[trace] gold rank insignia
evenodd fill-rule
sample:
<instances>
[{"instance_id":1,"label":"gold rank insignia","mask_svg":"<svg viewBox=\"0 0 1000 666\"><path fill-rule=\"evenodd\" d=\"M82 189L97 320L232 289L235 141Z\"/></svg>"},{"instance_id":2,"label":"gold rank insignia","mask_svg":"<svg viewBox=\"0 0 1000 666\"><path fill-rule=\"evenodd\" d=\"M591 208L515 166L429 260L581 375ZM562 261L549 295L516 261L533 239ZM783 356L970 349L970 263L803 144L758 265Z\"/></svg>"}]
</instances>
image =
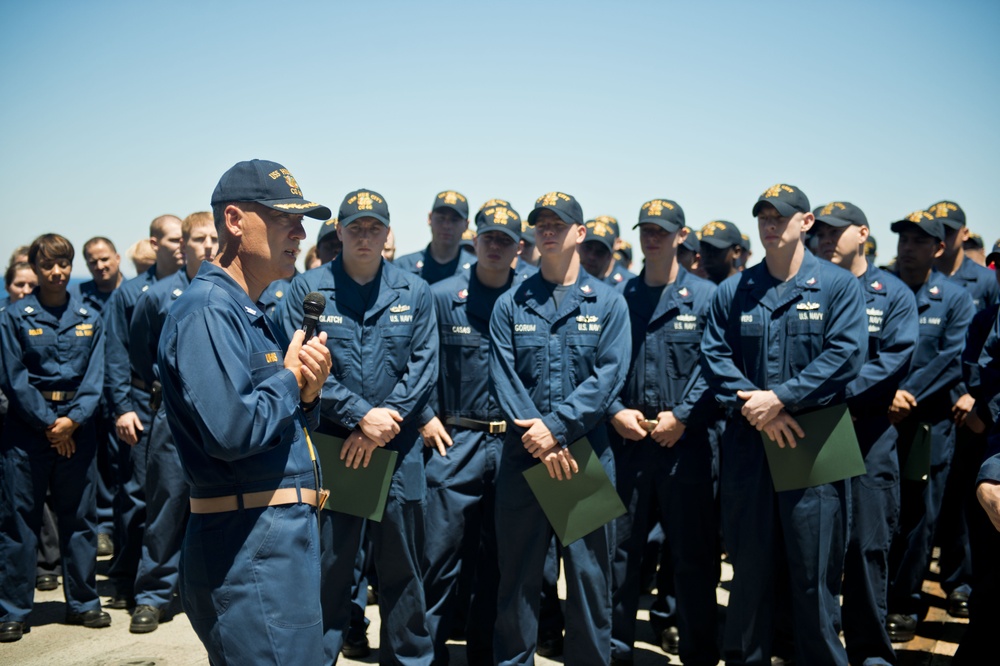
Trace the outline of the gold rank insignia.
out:
<instances>
[{"instance_id":1,"label":"gold rank insignia","mask_svg":"<svg viewBox=\"0 0 1000 666\"><path fill-rule=\"evenodd\" d=\"M283 291L279 290L275 292L275 297L279 299L283 297Z\"/></svg>"},{"instance_id":2,"label":"gold rank insignia","mask_svg":"<svg viewBox=\"0 0 1000 666\"><path fill-rule=\"evenodd\" d=\"M793 193L796 191L789 186L784 184L776 184L765 191L762 195L765 198L774 198L779 196L782 191L789 193Z\"/></svg>"}]
</instances>

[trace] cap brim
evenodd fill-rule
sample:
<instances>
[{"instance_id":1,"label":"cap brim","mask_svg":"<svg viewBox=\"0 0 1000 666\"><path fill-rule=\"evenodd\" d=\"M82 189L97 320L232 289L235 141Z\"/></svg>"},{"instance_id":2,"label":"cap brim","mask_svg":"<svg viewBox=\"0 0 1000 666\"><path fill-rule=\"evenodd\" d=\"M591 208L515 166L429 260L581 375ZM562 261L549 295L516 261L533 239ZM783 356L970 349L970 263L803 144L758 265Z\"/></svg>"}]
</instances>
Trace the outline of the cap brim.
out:
<instances>
[{"instance_id":1,"label":"cap brim","mask_svg":"<svg viewBox=\"0 0 1000 666\"><path fill-rule=\"evenodd\" d=\"M930 237L942 242L945 240L942 237L936 236L928 231L920 225L909 220L898 220L900 221L893 222L890 227L891 231L895 233L900 233L907 230L913 229L917 230Z\"/></svg>"},{"instance_id":2,"label":"cap brim","mask_svg":"<svg viewBox=\"0 0 1000 666\"><path fill-rule=\"evenodd\" d=\"M942 218L938 218L942 225L954 230L959 230L966 226L965 224L956 220L952 220L948 218Z\"/></svg>"},{"instance_id":3,"label":"cap brim","mask_svg":"<svg viewBox=\"0 0 1000 666\"><path fill-rule=\"evenodd\" d=\"M377 220L382 223L388 228L390 225L389 219L375 213L367 211L359 212L339 220L338 224L341 228L360 218L369 217Z\"/></svg>"},{"instance_id":4,"label":"cap brim","mask_svg":"<svg viewBox=\"0 0 1000 666\"><path fill-rule=\"evenodd\" d=\"M776 199L769 199L767 200L759 200L754 206L752 210L752 216L757 217L761 208L765 205L773 206L779 213L783 217L790 217L801 211L786 202Z\"/></svg>"},{"instance_id":5,"label":"cap brim","mask_svg":"<svg viewBox=\"0 0 1000 666\"><path fill-rule=\"evenodd\" d=\"M823 223L833 227L842 228L855 224L852 221L846 220L832 216L820 216L815 216L815 221L819 223Z\"/></svg>"},{"instance_id":6,"label":"cap brim","mask_svg":"<svg viewBox=\"0 0 1000 666\"><path fill-rule=\"evenodd\" d=\"M454 205L450 204L442 203L434 206L431 211L432 212L442 209L446 209L453 210L465 219L468 219L468 209L463 211L457 204Z\"/></svg>"},{"instance_id":7,"label":"cap brim","mask_svg":"<svg viewBox=\"0 0 1000 666\"><path fill-rule=\"evenodd\" d=\"M291 198L289 199L275 200L265 201L259 200L255 202L271 209L290 214L299 214L312 218L322 220L326 220L332 218L332 211L327 207L313 202L309 202L299 198Z\"/></svg>"},{"instance_id":8,"label":"cap brim","mask_svg":"<svg viewBox=\"0 0 1000 666\"><path fill-rule=\"evenodd\" d=\"M612 237L589 236L584 238L583 243L592 242L599 243L613 253L614 249L614 238Z\"/></svg>"},{"instance_id":9,"label":"cap brim","mask_svg":"<svg viewBox=\"0 0 1000 666\"><path fill-rule=\"evenodd\" d=\"M549 207L544 207L542 208L536 208L529 213L527 217L527 221L529 225L534 226L537 214L543 211L548 210L559 216L560 220L569 225L576 224L582 224L582 222L573 219L566 213L555 208Z\"/></svg>"},{"instance_id":10,"label":"cap brim","mask_svg":"<svg viewBox=\"0 0 1000 666\"><path fill-rule=\"evenodd\" d=\"M731 242L721 238L717 238L713 236L704 236L704 234L700 240L700 244L707 244L718 249L727 249L731 247L738 246L742 247L742 240L739 242Z\"/></svg>"},{"instance_id":11,"label":"cap brim","mask_svg":"<svg viewBox=\"0 0 1000 666\"><path fill-rule=\"evenodd\" d=\"M633 227L633 229L638 229L643 224L653 224L671 233L678 231L684 225L660 218L655 218L647 217L645 218L640 218L638 222Z\"/></svg>"},{"instance_id":12,"label":"cap brim","mask_svg":"<svg viewBox=\"0 0 1000 666\"><path fill-rule=\"evenodd\" d=\"M504 233L516 241L520 241L522 237L520 231L505 225L484 224L477 227L477 237L489 232L493 232L495 231Z\"/></svg>"},{"instance_id":13,"label":"cap brim","mask_svg":"<svg viewBox=\"0 0 1000 666\"><path fill-rule=\"evenodd\" d=\"M994 262L1000 271L1000 252L991 252L985 259L986 266L988 266Z\"/></svg>"}]
</instances>

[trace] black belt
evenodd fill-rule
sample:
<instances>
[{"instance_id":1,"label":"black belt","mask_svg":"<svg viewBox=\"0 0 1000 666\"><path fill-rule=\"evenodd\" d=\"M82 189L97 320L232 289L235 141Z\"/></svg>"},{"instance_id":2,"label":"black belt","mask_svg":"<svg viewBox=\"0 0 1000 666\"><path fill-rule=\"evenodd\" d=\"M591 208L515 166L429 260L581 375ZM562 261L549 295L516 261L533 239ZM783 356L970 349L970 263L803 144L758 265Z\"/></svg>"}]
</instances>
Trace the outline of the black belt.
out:
<instances>
[{"instance_id":1,"label":"black belt","mask_svg":"<svg viewBox=\"0 0 1000 666\"><path fill-rule=\"evenodd\" d=\"M42 396L47 400L54 402L67 402L73 399L76 395L76 391L41 391Z\"/></svg>"},{"instance_id":2,"label":"black belt","mask_svg":"<svg viewBox=\"0 0 1000 666\"><path fill-rule=\"evenodd\" d=\"M140 378L136 376L132 376L131 381L131 386L132 386L146 392L150 392L150 388L148 384Z\"/></svg>"},{"instance_id":3,"label":"black belt","mask_svg":"<svg viewBox=\"0 0 1000 666\"><path fill-rule=\"evenodd\" d=\"M483 421L458 417L447 417L445 421L446 424L473 430L485 432L492 434L502 434L506 432L507 424L505 420L493 421Z\"/></svg>"}]
</instances>

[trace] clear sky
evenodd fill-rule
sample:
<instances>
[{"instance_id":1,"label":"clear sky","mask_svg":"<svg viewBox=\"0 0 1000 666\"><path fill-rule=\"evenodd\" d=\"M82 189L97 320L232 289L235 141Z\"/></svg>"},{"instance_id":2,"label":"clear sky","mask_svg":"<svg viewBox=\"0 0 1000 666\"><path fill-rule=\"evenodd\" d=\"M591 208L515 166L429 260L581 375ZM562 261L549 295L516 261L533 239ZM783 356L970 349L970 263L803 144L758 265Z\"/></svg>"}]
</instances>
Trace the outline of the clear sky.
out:
<instances>
[{"instance_id":1,"label":"clear sky","mask_svg":"<svg viewBox=\"0 0 1000 666\"><path fill-rule=\"evenodd\" d=\"M962 204L972 229L992 243L999 236L1000 149L1000 3L976 1L799 2L234 2L177 0L167 3L0 0L0 258L44 231L63 233L79 247L91 235L108 235L123 249L144 235L155 215L206 210L218 177L236 161L257 157L281 162L292 171L307 197L336 209L346 192L363 186L381 192L388 201L400 254L421 248L430 239L425 217L436 192L453 188L467 195L474 209L490 197L507 198L523 216L543 192L561 190L577 196L588 219L606 213L620 218L626 240L637 241L633 225L643 201L659 197L677 200L696 230L712 219L732 220L760 246L750 209L761 191L780 181L800 186L814 206L833 200L850 200L867 212L884 261L895 253L889 222L946 197ZM305 248L313 243L318 223L307 219ZM75 274L87 273L78 257Z\"/></svg>"}]
</instances>

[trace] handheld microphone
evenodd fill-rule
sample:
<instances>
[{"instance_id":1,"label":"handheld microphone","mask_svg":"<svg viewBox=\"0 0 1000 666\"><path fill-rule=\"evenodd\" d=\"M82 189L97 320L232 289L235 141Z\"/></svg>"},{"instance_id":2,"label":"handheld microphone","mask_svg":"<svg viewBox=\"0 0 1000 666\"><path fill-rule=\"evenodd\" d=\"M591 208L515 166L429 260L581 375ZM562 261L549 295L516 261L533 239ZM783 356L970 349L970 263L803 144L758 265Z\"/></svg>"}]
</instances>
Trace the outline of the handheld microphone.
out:
<instances>
[{"instance_id":1,"label":"handheld microphone","mask_svg":"<svg viewBox=\"0 0 1000 666\"><path fill-rule=\"evenodd\" d=\"M319 322L319 317L323 312L325 308L326 300L324 296L317 292L311 292L304 297L303 304L304 314L302 324L300 328L305 332L305 339L307 340L314 335L316 327Z\"/></svg>"}]
</instances>

